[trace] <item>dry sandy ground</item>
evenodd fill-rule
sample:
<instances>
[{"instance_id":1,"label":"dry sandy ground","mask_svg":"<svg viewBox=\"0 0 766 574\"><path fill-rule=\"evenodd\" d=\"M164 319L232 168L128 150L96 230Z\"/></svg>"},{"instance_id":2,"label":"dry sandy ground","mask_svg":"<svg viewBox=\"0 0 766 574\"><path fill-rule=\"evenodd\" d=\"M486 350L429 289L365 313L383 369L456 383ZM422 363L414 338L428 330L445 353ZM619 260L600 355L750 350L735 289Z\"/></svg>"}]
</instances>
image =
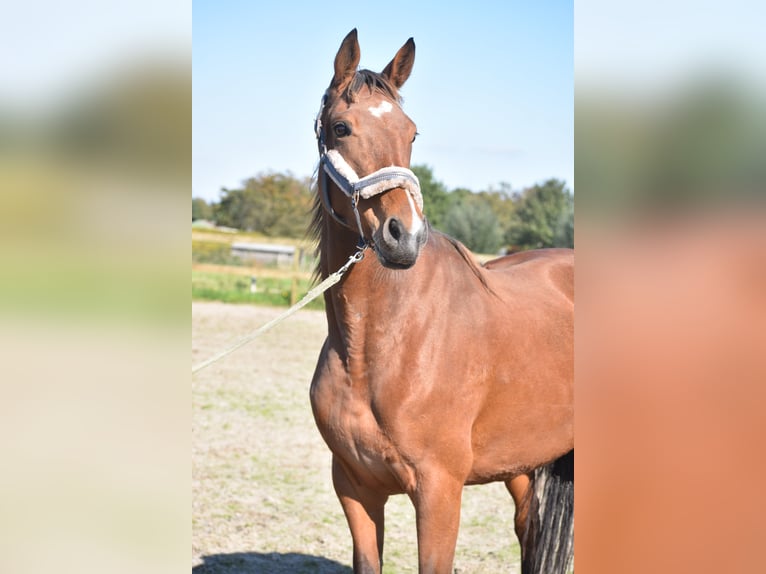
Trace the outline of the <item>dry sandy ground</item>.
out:
<instances>
[{"instance_id":1,"label":"dry sandy ground","mask_svg":"<svg viewBox=\"0 0 766 574\"><path fill-rule=\"evenodd\" d=\"M317 573L351 573L351 541L344 517L331 485L330 453L316 429L307 394L316 359L326 332L324 312L302 310L253 342L192 377L193 428L192 433L192 565L194 574ZM459 574L519 572L519 550L513 530L513 504L502 483L465 488L455 567ZM205 302L192 303L192 364L196 364L279 314L283 309ZM384 574L417 572L417 554L414 511L407 496L394 496L387 503L384 560Z\"/></svg>"}]
</instances>

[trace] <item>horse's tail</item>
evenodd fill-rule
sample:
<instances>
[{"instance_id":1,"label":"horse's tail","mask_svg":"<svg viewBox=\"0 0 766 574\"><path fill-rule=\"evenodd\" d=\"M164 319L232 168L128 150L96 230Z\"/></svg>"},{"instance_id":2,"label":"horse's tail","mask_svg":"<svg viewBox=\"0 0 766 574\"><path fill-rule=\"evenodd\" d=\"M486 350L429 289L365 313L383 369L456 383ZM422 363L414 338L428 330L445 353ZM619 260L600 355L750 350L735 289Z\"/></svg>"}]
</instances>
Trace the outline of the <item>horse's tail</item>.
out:
<instances>
[{"instance_id":1,"label":"horse's tail","mask_svg":"<svg viewBox=\"0 0 766 574\"><path fill-rule=\"evenodd\" d=\"M527 557L528 570L533 574L565 574L571 563L573 554L574 516L574 449L560 458L534 472L534 488L538 506L536 515L528 525L533 529L533 547Z\"/></svg>"}]
</instances>

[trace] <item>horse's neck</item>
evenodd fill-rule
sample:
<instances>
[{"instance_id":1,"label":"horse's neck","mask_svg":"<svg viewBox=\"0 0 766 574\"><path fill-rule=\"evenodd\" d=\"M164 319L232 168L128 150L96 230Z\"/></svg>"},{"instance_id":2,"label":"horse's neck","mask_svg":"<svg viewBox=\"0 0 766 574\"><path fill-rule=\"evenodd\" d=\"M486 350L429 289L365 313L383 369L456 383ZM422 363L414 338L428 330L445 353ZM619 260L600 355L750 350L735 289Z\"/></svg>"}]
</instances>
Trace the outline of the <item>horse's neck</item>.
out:
<instances>
[{"instance_id":1,"label":"horse's neck","mask_svg":"<svg viewBox=\"0 0 766 574\"><path fill-rule=\"evenodd\" d=\"M333 287L329 301L337 320L344 326L348 326L362 316L368 319L375 317L381 310L390 306L391 302L403 296L404 282L397 277L396 272L383 268L372 249L368 248L364 252L363 259L353 265L338 284ZM341 256L330 258L330 270L336 270L348 260L346 253L354 253L354 249L340 250ZM415 286L410 282L410 289ZM398 273L407 273L405 270Z\"/></svg>"},{"instance_id":2,"label":"horse's neck","mask_svg":"<svg viewBox=\"0 0 766 574\"><path fill-rule=\"evenodd\" d=\"M374 337L382 335L381 325L398 320L396 316L405 312L404 307L413 303L422 289L423 273L414 267L409 270L389 270L381 265L372 249L368 248L364 252L364 258L352 266L339 283L332 287L325 297L329 333L332 340L346 350L366 345ZM337 246L324 256L326 267L331 274L346 262L355 249L353 242L349 242L346 246ZM426 263L419 261L422 266Z\"/></svg>"}]
</instances>

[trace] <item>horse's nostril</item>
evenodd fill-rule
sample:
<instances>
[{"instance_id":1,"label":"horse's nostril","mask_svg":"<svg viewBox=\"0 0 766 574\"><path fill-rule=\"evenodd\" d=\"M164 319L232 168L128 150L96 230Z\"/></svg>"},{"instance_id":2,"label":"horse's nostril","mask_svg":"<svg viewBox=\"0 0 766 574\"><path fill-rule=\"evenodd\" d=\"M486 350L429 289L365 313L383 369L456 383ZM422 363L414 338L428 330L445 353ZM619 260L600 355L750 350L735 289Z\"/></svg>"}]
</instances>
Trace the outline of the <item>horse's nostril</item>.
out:
<instances>
[{"instance_id":1,"label":"horse's nostril","mask_svg":"<svg viewBox=\"0 0 766 574\"><path fill-rule=\"evenodd\" d=\"M380 261L385 267L404 269L411 267L415 262L422 245L419 234L412 235L399 218L392 216L385 220L380 232L376 237L380 241L376 243L376 252Z\"/></svg>"},{"instance_id":2,"label":"horse's nostril","mask_svg":"<svg viewBox=\"0 0 766 574\"><path fill-rule=\"evenodd\" d=\"M399 240L402 234L402 230L400 222L395 218L391 218L388 225L390 234L395 241Z\"/></svg>"}]
</instances>

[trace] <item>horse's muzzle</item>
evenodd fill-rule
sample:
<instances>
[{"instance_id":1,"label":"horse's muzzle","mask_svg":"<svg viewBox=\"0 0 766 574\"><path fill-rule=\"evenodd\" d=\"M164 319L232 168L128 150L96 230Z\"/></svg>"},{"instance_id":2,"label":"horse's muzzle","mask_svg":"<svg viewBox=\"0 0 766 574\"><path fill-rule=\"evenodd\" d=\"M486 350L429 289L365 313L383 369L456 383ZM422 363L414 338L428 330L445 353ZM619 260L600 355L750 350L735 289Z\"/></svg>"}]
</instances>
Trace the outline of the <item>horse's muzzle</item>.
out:
<instances>
[{"instance_id":1,"label":"horse's muzzle","mask_svg":"<svg viewBox=\"0 0 766 574\"><path fill-rule=\"evenodd\" d=\"M396 217L389 217L384 223L378 233L375 242L375 251L379 260L385 267L397 269L406 269L415 264L422 246L427 238L426 225L420 225L414 233L407 230L401 220Z\"/></svg>"}]
</instances>

